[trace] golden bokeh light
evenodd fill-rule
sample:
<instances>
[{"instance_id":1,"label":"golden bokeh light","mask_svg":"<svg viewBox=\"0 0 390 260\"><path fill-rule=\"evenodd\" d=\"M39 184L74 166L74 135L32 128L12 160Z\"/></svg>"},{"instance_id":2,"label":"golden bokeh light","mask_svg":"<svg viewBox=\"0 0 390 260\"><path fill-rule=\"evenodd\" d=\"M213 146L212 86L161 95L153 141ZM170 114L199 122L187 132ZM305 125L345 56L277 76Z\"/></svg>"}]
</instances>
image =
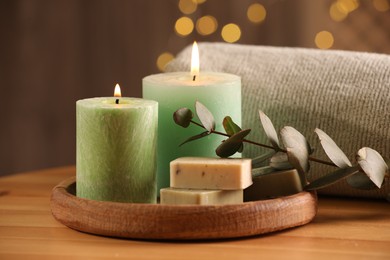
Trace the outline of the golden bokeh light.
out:
<instances>
[{"instance_id":1,"label":"golden bokeh light","mask_svg":"<svg viewBox=\"0 0 390 260\"><path fill-rule=\"evenodd\" d=\"M340 22L344 20L348 15L349 11L342 5L338 3L340 2L333 2L331 6L329 12L331 19L335 21Z\"/></svg>"},{"instance_id":2,"label":"golden bokeh light","mask_svg":"<svg viewBox=\"0 0 390 260\"><path fill-rule=\"evenodd\" d=\"M229 43L233 43L239 40L241 36L241 30L239 26L233 23L231 23L226 25L222 28L221 35L224 41L228 42Z\"/></svg>"},{"instance_id":3,"label":"golden bokeh light","mask_svg":"<svg viewBox=\"0 0 390 260\"><path fill-rule=\"evenodd\" d=\"M359 1L357 0L337 0L332 3L330 7L329 12L331 19L335 21L340 22L347 18L348 14L355 10L359 7Z\"/></svg>"},{"instance_id":4,"label":"golden bokeh light","mask_svg":"<svg viewBox=\"0 0 390 260\"><path fill-rule=\"evenodd\" d=\"M213 33L217 30L218 24L216 18L212 16L208 15L206 16L204 16L198 19L196 23L196 28L197 32L201 35L209 35Z\"/></svg>"},{"instance_id":5,"label":"golden bokeh light","mask_svg":"<svg viewBox=\"0 0 390 260\"><path fill-rule=\"evenodd\" d=\"M202 4L207 1L205 0L191 0L194 2L198 4Z\"/></svg>"},{"instance_id":6,"label":"golden bokeh light","mask_svg":"<svg viewBox=\"0 0 390 260\"><path fill-rule=\"evenodd\" d=\"M165 71L165 68L168 63L174 59L174 55L168 52L163 52L165 53L160 54L158 58L157 59L156 63L157 67L160 71Z\"/></svg>"},{"instance_id":7,"label":"golden bokeh light","mask_svg":"<svg viewBox=\"0 0 390 260\"><path fill-rule=\"evenodd\" d=\"M247 14L248 19L253 23L260 24L258 23L262 23L265 20L266 16L266 10L264 6L258 3L254 3L248 7Z\"/></svg>"},{"instance_id":8,"label":"golden bokeh light","mask_svg":"<svg viewBox=\"0 0 390 260\"><path fill-rule=\"evenodd\" d=\"M390 10L390 6L388 0L373 0L373 5L375 9L381 12L385 12L389 10Z\"/></svg>"},{"instance_id":9,"label":"golden bokeh light","mask_svg":"<svg viewBox=\"0 0 390 260\"><path fill-rule=\"evenodd\" d=\"M320 49L328 49L332 47L334 42L334 38L332 34L330 32L326 31L320 31L322 32L318 32L315 37L315 42L316 46Z\"/></svg>"},{"instance_id":10,"label":"golden bokeh light","mask_svg":"<svg viewBox=\"0 0 390 260\"><path fill-rule=\"evenodd\" d=\"M179 2L178 6L180 10L183 14L191 14L195 12L197 8L197 2L193 0L179 0Z\"/></svg>"},{"instance_id":11,"label":"golden bokeh light","mask_svg":"<svg viewBox=\"0 0 390 260\"><path fill-rule=\"evenodd\" d=\"M359 1L357 0L337 0L336 2L339 6L340 9L344 9L347 13L349 13L355 10L359 7Z\"/></svg>"},{"instance_id":12,"label":"golden bokeh light","mask_svg":"<svg viewBox=\"0 0 390 260\"><path fill-rule=\"evenodd\" d=\"M178 19L175 24L175 30L178 35L182 36L186 36L192 33L194 26L193 22L190 18L186 17L182 17Z\"/></svg>"}]
</instances>

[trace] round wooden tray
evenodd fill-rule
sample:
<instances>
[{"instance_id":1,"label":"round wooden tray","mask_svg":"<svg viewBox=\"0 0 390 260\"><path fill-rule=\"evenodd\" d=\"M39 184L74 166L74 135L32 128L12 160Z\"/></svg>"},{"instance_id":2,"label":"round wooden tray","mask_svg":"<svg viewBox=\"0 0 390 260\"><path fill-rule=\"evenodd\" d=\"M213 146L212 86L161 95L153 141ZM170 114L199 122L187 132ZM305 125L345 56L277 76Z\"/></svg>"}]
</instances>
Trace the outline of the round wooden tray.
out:
<instances>
[{"instance_id":1,"label":"round wooden tray","mask_svg":"<svg viewBox=\"0 0 390 260\"><path fill-rule=\"evenodd\" d=\"M203 206L193 205L179 205L141 204L97 201L79 198L75 196L75 177L64 181L55 187L52 192L51 203L52 215L61 223L73 229L98 235L140 239L215 239L251 236L285 229L309 223L316 216L317 206L316 193L303 192L293 195L269 200L246 202L242 204L226 205L207 205Z\"/></svg>"}]
</instances>

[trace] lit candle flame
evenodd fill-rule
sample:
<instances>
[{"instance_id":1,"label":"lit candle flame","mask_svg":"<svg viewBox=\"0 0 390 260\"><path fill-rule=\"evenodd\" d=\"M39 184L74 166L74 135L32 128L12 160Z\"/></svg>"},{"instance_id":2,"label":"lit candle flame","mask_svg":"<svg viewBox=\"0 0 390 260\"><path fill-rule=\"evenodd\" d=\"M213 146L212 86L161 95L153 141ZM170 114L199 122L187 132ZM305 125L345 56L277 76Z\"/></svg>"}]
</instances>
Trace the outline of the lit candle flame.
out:
<instances>
[{"instance_id":1,"label":"lit candle flame","mask_svg":"<svg viewBox=\"0 0 390 260\"><path fill-rule=\"evenodd\" d=\"M121 97L121 90L119 84L116 84L114 92L114 97Z\"/></svg>"},{"instance_id":2,"label":"lit candle flame","mask_svg":"<svg viewBox=\"0 0 390 260\"><path fill-rule=\"evenodd\" d=\"M199 52L198 47L196 41L195 41L193 45L192 51L191 62L191 74L193 77L194 82L196 78L197 77L199 76Z\"/></svg>"}]
</instances>

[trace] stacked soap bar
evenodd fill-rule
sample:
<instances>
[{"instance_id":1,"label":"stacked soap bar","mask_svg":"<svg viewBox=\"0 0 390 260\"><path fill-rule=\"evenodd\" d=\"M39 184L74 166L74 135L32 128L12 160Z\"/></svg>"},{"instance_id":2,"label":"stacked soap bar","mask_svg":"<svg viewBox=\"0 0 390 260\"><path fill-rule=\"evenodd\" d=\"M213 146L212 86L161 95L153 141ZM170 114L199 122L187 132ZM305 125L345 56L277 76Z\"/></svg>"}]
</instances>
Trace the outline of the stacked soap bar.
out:
<instances>
[{"instance_id":1,"label":"stacked soap bar","mask_svg":"<svg viewBox=\"0 0 390 260\"><path fill-rule=\"evenodd\" d=\"M161 189L160 194L161 204L200 204L204 205L215 204L234 204L243 202L243 190L252 184L251 169L251 159L226 159L189 157L185 157L174 160L170 164L170 188Z\"/></svg>"},{"instance_id":2,"label":"stacked soap bar","mask_svg":"<svg viewBox=\"0 0 390 260\"><path fill-rule=\"evenodd\" d=\"M208 205L219 204L238 204L243 202L243 190L205 190L168 188L164 188L160 190L160 204L175 204L179 205L186 204Z\"/></svg>"},{"instance_id":3,"label":"stacked soap bar","mask_svg":"<svg viewBox=\"0 0 390 260\"><path fill-rule=\"evenodd\" d=\"M303 189L299 175L296 169L291 170L277 171L270 174L266 174L253 178L253 184L249 188L244 191L244 197L245 201L252 201L261 200L284 196L290 195L301 192Z\"/></svg>"}]
</instances>

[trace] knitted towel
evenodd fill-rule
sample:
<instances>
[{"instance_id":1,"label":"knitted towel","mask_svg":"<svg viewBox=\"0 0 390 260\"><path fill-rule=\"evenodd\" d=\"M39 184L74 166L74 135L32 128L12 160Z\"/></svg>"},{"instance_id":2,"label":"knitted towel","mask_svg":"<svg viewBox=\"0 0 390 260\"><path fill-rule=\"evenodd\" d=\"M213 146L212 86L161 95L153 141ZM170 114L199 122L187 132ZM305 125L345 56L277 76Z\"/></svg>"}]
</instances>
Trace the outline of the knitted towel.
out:
<instances>
[{"instance_id":1,"label":"knitted towel","mask_svg":"<svg viewBox=\"0 0 390 260\"><path fill-rule=\"evenodd\" d=\"M314 156L329 160L324 153L316 135L313 131L317 127L325 131L339 146L354 164L355 155L359 149L365 146L375 149L383 156L390 157L390 56L386 55L344 51L317 50L313 49L271 47L218 43L201 43L199 46L201 71L216 71L236 74L242 77L242 127L253 129L248 139L267 142L258 117L258 109L263 110L273 122L277 130L287 125L292 126L306 136L311 145L315 149ZM390 180L387 180L380 190L363 191L352 188L343 181L321 190L320 193L336 195L368 197L386 197L390 192ZM168 71L189 71L191 49L189 45L168 66ZM331 167L312 162L308 180L315 179L336 169ZM253 158L265 152L265 149L250 145L245 145L244 156Z\"/></svg>"}]
</instances>

